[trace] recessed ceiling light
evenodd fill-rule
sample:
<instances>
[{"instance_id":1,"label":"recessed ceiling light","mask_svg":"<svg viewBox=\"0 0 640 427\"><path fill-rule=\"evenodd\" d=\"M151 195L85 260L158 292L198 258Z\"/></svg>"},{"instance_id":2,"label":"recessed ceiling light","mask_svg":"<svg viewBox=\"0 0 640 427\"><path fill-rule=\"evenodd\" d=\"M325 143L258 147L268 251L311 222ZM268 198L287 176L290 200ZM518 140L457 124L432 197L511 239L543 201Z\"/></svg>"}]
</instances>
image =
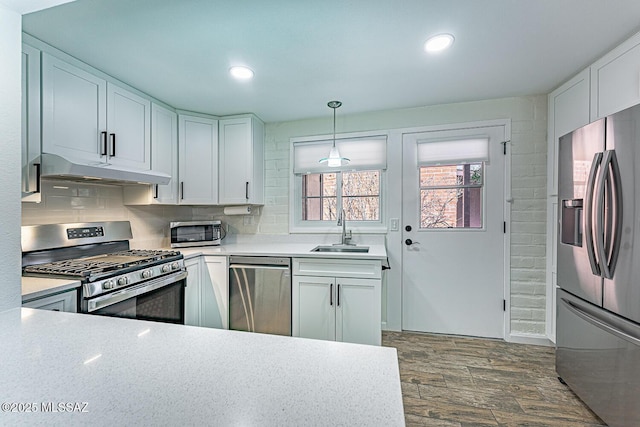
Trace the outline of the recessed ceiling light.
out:
<instances>
[{"instance_id":1,"label":"recessed ceiling light","mask_svg":"<svg viewBox=\"0 0 640 427\"><path fill-rule=\"evenodd\" d=\"M430 53L434 53L442 51L448 48L453 44L454 40L453 35L449 34L439 34L428 39L425 43L424 48L426 52Z\"/></svg>"},{"instance_id":2,"label":"recessed ceiling light","mask_svg":"<svg viewBox=\"0 0 640 427\"><path fill-rule=\"evenodd\" d=\"M252 70L247 67L241 66L234 66L229 69L230 74L236 79L245 80L253 78L254 74Z\"/></svg>"}]
</instances>

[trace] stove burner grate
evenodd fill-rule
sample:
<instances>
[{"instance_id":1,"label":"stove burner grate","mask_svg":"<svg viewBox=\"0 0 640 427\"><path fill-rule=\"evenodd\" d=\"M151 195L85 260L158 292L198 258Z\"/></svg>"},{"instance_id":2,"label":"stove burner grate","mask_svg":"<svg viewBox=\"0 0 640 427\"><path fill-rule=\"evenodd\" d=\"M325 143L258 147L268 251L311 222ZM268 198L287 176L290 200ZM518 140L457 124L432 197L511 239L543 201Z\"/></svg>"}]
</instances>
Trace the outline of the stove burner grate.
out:
<instances>
[{"instance_id":1,"label":"stove burner grate","mask_svg":"<svg viewBox=\"0 0 640 427\"><path fill-rule=\"evenodd\" d=\"M112 271L120 270L139 265L143 265L164 259L175 257L181 254L175 251L149 250L143 250L135 249L131 250L110 253L91 257L59 261L43 264L28 266L23 270L28 273L32 273L54 275L62 275L78 277L88 277Z\"/></svg>"}]
</instances>

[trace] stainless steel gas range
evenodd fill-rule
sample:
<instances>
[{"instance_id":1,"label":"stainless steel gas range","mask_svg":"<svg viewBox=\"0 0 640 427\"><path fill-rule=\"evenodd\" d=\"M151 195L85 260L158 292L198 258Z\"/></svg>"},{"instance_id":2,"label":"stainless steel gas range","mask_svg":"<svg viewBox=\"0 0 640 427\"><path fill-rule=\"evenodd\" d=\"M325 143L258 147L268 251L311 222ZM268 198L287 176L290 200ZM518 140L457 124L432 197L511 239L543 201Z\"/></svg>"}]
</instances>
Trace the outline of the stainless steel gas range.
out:
<instances>
[{"instance_id":1,"label":"stainless steel gas range","mask_svg":"<svg viewBox=\"0 0 640 427\"><path fill-rule=\"evenodd\" d=\"M131 227L128 221L38 225L22 227L22 256L23 276L74 279L81 281L78 305L83 313L184 324L184 297L187 274L182 254L176 251L130 249L129 241L132 237Z\"/></svg>"}]
</instances>

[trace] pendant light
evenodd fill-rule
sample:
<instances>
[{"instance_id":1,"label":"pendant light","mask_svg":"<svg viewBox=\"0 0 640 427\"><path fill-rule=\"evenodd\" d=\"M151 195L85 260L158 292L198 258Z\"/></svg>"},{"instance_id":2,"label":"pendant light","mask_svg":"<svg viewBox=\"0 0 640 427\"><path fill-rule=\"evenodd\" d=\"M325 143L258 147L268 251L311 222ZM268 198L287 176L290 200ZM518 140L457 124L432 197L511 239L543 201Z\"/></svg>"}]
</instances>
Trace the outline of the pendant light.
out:
<instances>
[{"instance_id":1,"label":"pendant light","mask_svg":"<svg viewBox=\"0 0 640 427\"><path fill-rule=\"evenodd\" d=\"M319 160L319 163L323 163L326 162L328 167L338 167L343 166L349 163L351 159L341 157L335 143L335 137L336 133L335 129L336 125L336 109L340 107L343 104L339 101L331 101L326 105L333 109L333 143L328 157L323 158Z\"/></svg>"}]
</instances>

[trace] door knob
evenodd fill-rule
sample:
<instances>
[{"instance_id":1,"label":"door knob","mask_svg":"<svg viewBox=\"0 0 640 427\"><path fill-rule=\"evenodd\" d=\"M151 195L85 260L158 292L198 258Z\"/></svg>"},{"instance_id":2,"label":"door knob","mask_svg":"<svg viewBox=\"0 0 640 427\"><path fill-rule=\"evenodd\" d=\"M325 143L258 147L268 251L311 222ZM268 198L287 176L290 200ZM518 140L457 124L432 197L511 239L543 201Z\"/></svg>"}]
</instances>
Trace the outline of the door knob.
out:
<instances>
[{"instance_id":1,"label":"door knob","mask_svg":"<svg viewBox=\"0 0 640 427\"><path fill-rule=\"evenodd\" d=\"M416 244L420 244L419 242L415 241L414 241L411 239L406 239L405 242L406 245L409 246Z\"/></svg>"}]
</instances>

